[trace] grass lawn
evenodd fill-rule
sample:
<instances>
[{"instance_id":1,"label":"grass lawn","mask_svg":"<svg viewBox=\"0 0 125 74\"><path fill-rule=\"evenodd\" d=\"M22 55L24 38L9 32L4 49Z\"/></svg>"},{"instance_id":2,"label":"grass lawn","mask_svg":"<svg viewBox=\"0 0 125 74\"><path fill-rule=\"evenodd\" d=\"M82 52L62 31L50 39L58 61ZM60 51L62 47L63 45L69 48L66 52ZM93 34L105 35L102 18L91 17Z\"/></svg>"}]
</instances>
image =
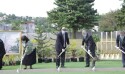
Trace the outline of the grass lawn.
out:
<instances>
[{"instance_id":1,"label":"grass lawn","mask_svg":"<svg viewBox=\"0 0 125 74\"><path fill-rule=\"evenodd\" d=\"M96 63L96 67L99 68L113 68L122 67L122 63L123 62L119 61L113 60L115 61L97 61ZM57 64L53 63L36 63L38 64L34 64L33 67L33 68L38 69L42 69L51 68L55 68L56 66L55 65ZM84 65L85 67L85 62L66 62L65 64L66 68L85 68ZM6 70L13 70L19 68L19 65L15 66L3 66L3 69Z\"/></svg>"},{"instance_id":2,"label":"grass lawn","mask_svg":"<svg viewBox=\"0 0 125 74\"><path fill-rule=\"evenodd\" d=\"M46 72L42 72L42 74L83 74L81 73L90 74L124 74L125 72L125 70L121 71L96 71L94 72L90 71L76 72L63 72L65 71L60 72L56 72L55 65L55 63L39 63L32 66L34 67L32 68L37 69L42 69L40 70L45 69L55 69L55 71L51 72L52 71L48 72L50 71ZM122 65L121 61L99 61L97 62L96 63L96 67L99 68L103 68L101 69L106 68L121 68L122 66ZM71 70L74 68L81 68L82 69L83 68L83 70L87 68L84 67L85 66L85 62L66 62L65 66L67 67L64 69L69 68L67 69L71 68ZM3 66L3 71L10 70L15 70L15 73L18 67L19 69L19 65L15 66ZM18 74L41 74L41 72L37 72L36 70L36 72L32 72L26 71L27 72L22 72Z\"/></svg>"}]
</instances>

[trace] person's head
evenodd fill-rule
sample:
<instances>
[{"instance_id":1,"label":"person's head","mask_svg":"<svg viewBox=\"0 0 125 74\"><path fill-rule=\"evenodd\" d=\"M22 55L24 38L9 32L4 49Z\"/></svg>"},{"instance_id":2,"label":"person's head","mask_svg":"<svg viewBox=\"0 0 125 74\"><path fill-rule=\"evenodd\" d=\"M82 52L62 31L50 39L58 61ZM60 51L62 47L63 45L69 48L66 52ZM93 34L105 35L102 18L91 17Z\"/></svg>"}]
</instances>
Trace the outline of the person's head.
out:
<instances>
[{"instance_id":1,"label":"person's head","mask_svg":"<svg viewBox=\"0 0 125 74\"><path fill-rule=\"evenodd\" d=\"M26 36L24 34L21 38L22 41L28 42L29 40L30 39Z\"/></svg>"},{"instance_id":2,"label":"person's head","mask_svg":"<svg viewBox=\"0 0 125 74\"><path fill-rule=\"evenodd\" d=\"M91 30L83 30L82 33L84 37L88 36L88 37L92 35L92 34Z\"/></svg>"},{"instance_id":3,"label":"person's head","mask_svg":"<svg viewBox=\"0 0 125 74\"><path fill-rule=\"evenodd\" d=\"M66 32L66 28L64 27L62 27L61 32L62 30L62 34L64 34Z\"/></svg>"},{"instance_id":4,"label":"person's head","mask_svg":"<svg viewBox=\"0 0 125 74\"><path fill-rule=\"evenodd\" d=\"M64 27L63 26L61 30L63 31L66 31L66 28Z\"/></svg>"},{"instance_id":5,"label":"person's head","mask_svg":"<svg viewBox=\"0 0 125 74\"><path fill-rule=\"evenodd\" d=\"M125 32L124 31L120 31L120 35L123 36L125 35Z\"/></svg>"}]
</instances>

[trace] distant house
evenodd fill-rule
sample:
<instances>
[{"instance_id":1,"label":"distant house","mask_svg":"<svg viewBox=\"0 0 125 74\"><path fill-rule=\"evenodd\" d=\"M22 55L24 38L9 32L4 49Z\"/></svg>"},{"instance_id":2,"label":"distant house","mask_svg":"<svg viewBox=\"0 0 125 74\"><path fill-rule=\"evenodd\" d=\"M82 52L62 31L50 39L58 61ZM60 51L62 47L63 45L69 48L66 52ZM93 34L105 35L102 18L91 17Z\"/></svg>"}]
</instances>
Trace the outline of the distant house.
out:
<instances>
[{"instance_id":1,"label":"distant house","mask_svg":"<svg viewBox=\"0 0 125 74\"><path fill-rule=\"evenodd\" d=\"M0 21L4 20L3 19L3 17L0 17Z\"/></svg>"},{"instance_id":2,"label":"distant house","mask_svg":"<svg viewBox=\"0 0 125 74\"><path fill-rule=\"evenodd\" d=\"M11 28L12 24L7 24L3 23L1 24L0 25L0 30L4 31L2 30L7 31L8 31L12 30L12 26Z\"/></svg>"},{"instance_id":3,"label":"distant house","mask_svg":"<svg viewBox=\"0 0 125 74\"><path fill-rule=\"evenodd\" d=\"M5 15L0 17L0 21L1 21L7 18L7 16Z\"/></svg>"},{"instance_id":4,"label":"distant house","mask_svg":"<svg viewBox=\"0 0 125 74\"><path fill-rule=\"evenodd\" d=\"M21 24L22 31L25 33L35 33L35 23L33 22L27 22L23 24Z\"/></svg>"}]
</instances>

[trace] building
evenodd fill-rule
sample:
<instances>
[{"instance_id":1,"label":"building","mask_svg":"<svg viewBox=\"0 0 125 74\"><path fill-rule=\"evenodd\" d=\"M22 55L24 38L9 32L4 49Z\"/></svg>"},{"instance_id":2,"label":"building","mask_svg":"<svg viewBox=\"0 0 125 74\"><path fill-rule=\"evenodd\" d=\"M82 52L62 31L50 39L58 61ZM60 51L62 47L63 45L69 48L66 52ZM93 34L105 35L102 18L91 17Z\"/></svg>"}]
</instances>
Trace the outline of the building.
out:
<instances>
[{"instance_id":1,"label":"building","mask_svg":"<svg viewBox=\"0 0 125 74\"><path fill-rule=\"evenodd\" d=\"M0 30L3 31L8 31L12 30L12 24L7 24L4 23L0 24Z\"/></svg>"},{"instance_id":2,"label":"building","mask_svg":"<svg viewBox=\"0 0 125 74\"><path fill-rule=\"evenodd\" d=\"M35 33L35 23L33 22L27 22L23 24L21 24L22 31L25 33Z\"/></svg>"}]
</instances>

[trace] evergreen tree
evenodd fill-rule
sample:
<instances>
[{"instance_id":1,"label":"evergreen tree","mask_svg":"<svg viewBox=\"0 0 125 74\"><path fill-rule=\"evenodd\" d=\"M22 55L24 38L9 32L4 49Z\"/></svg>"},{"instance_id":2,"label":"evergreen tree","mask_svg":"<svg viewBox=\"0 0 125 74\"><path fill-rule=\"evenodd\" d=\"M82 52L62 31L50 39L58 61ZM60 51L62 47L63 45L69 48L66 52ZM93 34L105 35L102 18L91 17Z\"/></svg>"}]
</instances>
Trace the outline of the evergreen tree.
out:
<instances>
[{"instance_id":1,"label":"evergreen tree","mask_svg":"<svg viewBox=\"0 0 125 74\"><path fill-rule=\"evenodd\" d=\"M46 22L47 24L46 19L47 18L36 18L35 21L36 26L36 30L35 31L37 35L36 34L35 39L37 43L37 53L39 58L43 57L44 59L46 55L46 53L44 52L49 51L47 49L49 48L47 47L51 45L46 44L50 41L47 39L47 29L46 24L47 26Z\"/></svg>"},{"instance_id":2,"label":"evergreen tree","mask_svg":"<svg viewBox=\"0 0 125 74\"><path fill-rule=\"evenodd\" d=\"M116 15L116 17L118 21L117 26L119 30L124 29L125 29L125 0L123 0L122 8L121 9L118 15Z\"/></svg>"},{"instance_id":3,"label":"evergreen tree","mask_svg":"<svg viewBox=\"0 0 125 74\"><path fill-rule=\"evenodd\" d=\"M116 11L111 11L105 14L101 15L100 14L99 23L99 29L100 31L104 31L108 32L117 30L117 22L118 22L116 18L115 19L116 15L119 15L117 14L121 11L119 10L114 10ZM112 27L111 28L111 26L112 26Z\"/></svg>"},{"instance_id":4,"label":"evergreen tree","mask_svg":"<svg viewBox=\"0 0 125 74\"><path fill-rule=\"evenodd\" d=\"M84 28L89 28L93 27L97 17L96 18L97 14L96 15L97 11L93 8L94 3L92 3L96 0L55 0L55 3L53 4L57 5L57 8L55 8L52 10L48 12L48 16L50 17L48 17L51 23L59 25L57 26L60 27L64 26L72 29L73 33L73 38L76 38L76 35L75 35L78 30Z\"/></svg>"}]
</instances>

